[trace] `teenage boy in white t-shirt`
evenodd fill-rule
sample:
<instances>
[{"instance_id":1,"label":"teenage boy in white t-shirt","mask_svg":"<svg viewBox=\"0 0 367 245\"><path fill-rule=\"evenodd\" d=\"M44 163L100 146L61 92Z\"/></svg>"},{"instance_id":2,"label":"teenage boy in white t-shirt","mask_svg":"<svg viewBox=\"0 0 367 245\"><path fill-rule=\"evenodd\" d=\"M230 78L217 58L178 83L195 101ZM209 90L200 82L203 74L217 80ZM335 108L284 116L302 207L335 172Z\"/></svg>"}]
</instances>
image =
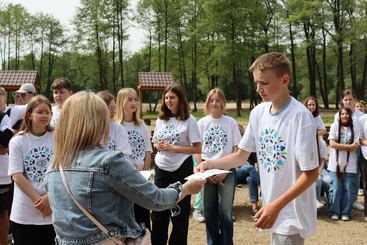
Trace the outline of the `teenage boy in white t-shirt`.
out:
<instances>
[{"instance_id":1,"label":"teenage boy in white t-shirt","mask_svg":"<svg viewBox=\"0 0 367 245\"><path fill-rule=\"evenodd\" d=\"M319 164L316 139L316 128L313 121L313 116L304 106L289 95L288 86L291 80L291 65L287 58L281 53L272 52L263 55L256 59L249 69L253 74L257 89L264 102L254 108L251 113L248 126L242 139L238 146L240 150L217 160L203 161L194 171L203 171L207 169L218 168L230 169L246 162L251 152L257 152L263 201L263 206L256 214L257 219L256 227L270 230L272 244L304 244L304 238L313 234L316 228L315 185L318 175L318 168Z\"/></svg>"},{"instance_id":2,"label":"teenage boy in white t-shirt","mask_svg":"<svg viewBox=\"0 0 367 245\"><path fill-rule=\"evenodd\" d=\"M61 77L54 80L51 86L53 93L54 103L55 101L56 105L52 107L52 118L50 124L51 128L55 128L60 115L61 110L63 105L67 98L68 98L73 94L71 81L65 77Z\"/></svg>"}]
</instances>

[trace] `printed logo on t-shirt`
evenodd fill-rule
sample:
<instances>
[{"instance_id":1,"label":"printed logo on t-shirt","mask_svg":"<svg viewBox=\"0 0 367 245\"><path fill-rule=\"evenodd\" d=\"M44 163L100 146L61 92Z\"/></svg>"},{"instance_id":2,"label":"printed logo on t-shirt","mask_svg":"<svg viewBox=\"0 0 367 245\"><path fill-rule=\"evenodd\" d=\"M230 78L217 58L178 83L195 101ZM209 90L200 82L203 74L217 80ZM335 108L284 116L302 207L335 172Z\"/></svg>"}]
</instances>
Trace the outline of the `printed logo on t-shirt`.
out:
<instances>
[{"instance_id":1,"label":"printed logo on t-shirt","mask_svg":"<svg viewBox=\"0 0 367 245\"><path fill-rule=\"evenodd\" d=\"M53 128L55 128L58 120L60 118L56 117L53 117L50 122L50 126Z\"/></svg>"},{"instance_id":2,"label":"printed logo on t-shirt","mask_svg":"<svg viewBox=\"0 0 367 245\"><path fill-rule=\"evenodd\" d=\"M345 130L341 132L341 137L340 137L342 145L343 144L351 144L352 140L352 132L349 130Z\"/></svg>"},{"instance_id":3,"label":"printed logo on t-shirt","mask_svg":"<svg viewBox=\"0 0 367 245\"><path fill-rule=\"evenodd\" d=\"M46 171L52 154L52 150L47 146L40 146L42 147L37 147L32 149L26 156L24 162L25 172L27 176L31 181L40 183L43 182Z\"/></svg>"},{"instance_id":4,"label":"printed logo on t-shirt","mask_svg":"<svg viewBox=\"0 0 367 245\"><path fill-rule=\"evenodd\" d=\"M116 148L117 148L115 139L111 138L113 137L108 137L107 146L108 149L111 150L116 150Z\"/></svg>"},{"instance_id":5,"label":"printed logo on t-shirt","mask_svg":"<svg viewBox=\"0 0 367 245\"><path fill-rule=\"evenodd\" d=\"M266 129L261 132L259 139L259 144L258 157L261 167L269 173L273 173L285 166L287 156L286 145L284 141L277 132L273 129Z\"/></svg>"},{"instance_id":6,"label":"printed logo on t-shirt","mask_svg":"<svg viewBox=\"0 0 367 245\"><path fill-rule=\"evenodd\" d=\"M180 135L176 127L173 124L169 124L165 126L158 132L156 137L157 137L158 142L167 142L170 144L177 144L180 140Z\"/></svg>"},{"instance_id":7,"label":"printed logo on t-shirt","mask_svg":"<svg viewBox=\"0 0 367 245\"><path fill-rule=\"evenodd\" d=\"M143 157L145 153L146 145L145 141L142 135L137 131L133 129L132 129L128 131L128 140L130 147L131 145L132 153L129 157L132 159L138 159Z\"/></svg>"},{"instance_id":8,"label":"printed logo on t-shirt","mask_svg":"<svg viewBox=\"0 0 367 245\"><path fill-rule=\"evenodd\" d=\"M217 125L214 126L210 127L209 129L205 131L203 139L204 140L204 144L207 148L208 146L208 151L212 153L217 153L223 150L226 145L227 145L228 141L228 136L226 132L221 126Z\"/></svg>"}]
</instances>

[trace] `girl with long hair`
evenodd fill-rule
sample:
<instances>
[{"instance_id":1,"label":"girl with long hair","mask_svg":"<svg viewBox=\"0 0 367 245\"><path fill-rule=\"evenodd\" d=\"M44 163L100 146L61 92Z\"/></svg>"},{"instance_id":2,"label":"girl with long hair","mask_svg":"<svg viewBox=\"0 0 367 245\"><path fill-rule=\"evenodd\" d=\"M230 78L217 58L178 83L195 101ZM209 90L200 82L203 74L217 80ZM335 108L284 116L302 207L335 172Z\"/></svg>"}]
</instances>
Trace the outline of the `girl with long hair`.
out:
<instances>
[{"instance_id":1,"label":"girl with long hair","mask_svg":"<svg viewBox=\"0 0 367 245\"><path fill-rule=\"evenodd\" d=\"M152 145L151 144L147 126L145 124L139 117L140 112L139 111L140 105L138 100L136 91L132 88L123 88L117 93L116 113L115 118L117 123L121 124L123 128L127 131L127 141L132 150L130 155L127 156L128 160L139 170L150 170L151 162ZM135 219L137 223L145 223L145 227L151 230L150 217L150 211L136 204L134 206Z\"/></svg>"},{"instance_id":2,"label":"girl with long hair","mask_svg":"<svg viewBox=\"0 0 367 245\"><path fill-rule=\"evenodd\" d=\"M155 160L156 165L154 183L161 188L167 187L171 183L176 181L185 182L185 178L193 173L193 165L192 154L201 154L201 143L200 134L197 122L194 116L189 113L189 106L182 87L176 84L173 84L166 87L164 91L159 116L156 122L153 138L153 142L158 150ZM187 240L190 210L190 196L188 196L179 203L180 210L180 214L171 216L170 211L156 212L152 212L152 241L153 245L166 245L167 243L177 245L187 245ZM172 232L168 241L168 226L171 219L172 225Z\"/></svg>"},{"instance_id":3,"label":"girl with long hair","mask_svg":"<svg viewBox=\"0 0 367 245\"><path fill-rule=\"evenodd\" d=\"M50 161L53 149L53 133L50 124L52 114L50 101L43 96L39 95L32 98L27 106L21 129L11 140L9 144L9 168L8 172L12 177L15 184L13 201L10 219L12 223L12 228L14 240L16 245L29 244L43 244L48 245L54 243L55 235L51 219L51 210L48 195L44 181L45 174Z\"/></svg>"},{"instance_id":4,"label":"girl with long hair","mask_svg":"<svg viewBox=\"0 0 367 245\"><path fill-rule=\"evenodd\" d=\"M224 114L226 107L226 100L223 92L220 89L216 88L208 92L205 104L205 110L208 115L198 121L202 142L202 153L195 155L198 162L217 159L227 155L238 150L237 146L241 139L241 136L237 122L232 118ZM232 209L234 197L236 174L234 169L228 174L222 174L209 177L207 182L204 186L203 196L204 200L204 212L208 245L218 244L227 245L233 244L233 228Z\"/></svg>"},{"instance_id":5,"label":"girl with long hair","mask_svg":"<svg viewBox=\"0 0 367 245\"><path fill-rule=\"evenodd\" d=\"M332 179L329 196L329 214L332 220L337 220L340 218L344 221L350 220L351 216L351 211L357 183L357 157L356 152L359 146L360 132L359 125L353 123L353 114L351 108L345 107L339 111L339 118L338 122L334 122L331 126L329 137L330 147L330 157L328 167Z\"/></svg>"}]
</instances>

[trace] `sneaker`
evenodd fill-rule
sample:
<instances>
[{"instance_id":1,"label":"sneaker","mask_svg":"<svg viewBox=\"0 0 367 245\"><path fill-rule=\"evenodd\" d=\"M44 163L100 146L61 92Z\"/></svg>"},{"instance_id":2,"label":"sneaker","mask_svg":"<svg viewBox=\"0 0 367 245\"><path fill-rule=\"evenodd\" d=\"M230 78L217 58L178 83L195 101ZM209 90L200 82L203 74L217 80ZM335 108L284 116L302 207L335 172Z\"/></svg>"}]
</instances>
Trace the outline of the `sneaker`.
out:
<instances>
[{"instance_id":1,"label":"sneaker","mask_svg":"<svg viewBox=\"0 0 367 245\"><path fill-rule=\"evenodd\" d=\"M335 214L330 217L331 219L336 221L340 219L339 218L338 215Z\"/></svg>"},{"instance_id":2,"label":"sneaker","mask_svg":"<svg viewBox=\"0 0 367 245\"><path fill-rule=\"evenodd\" d=\"M320 203L317 199L316 201L316 205L317 209L319 209L323 207L324 207L325 204L321 202Z\"/></svg>"},{"instance_id":3,"label":"sneaker","mask_svg":"<svg viewBox=\"0 0 367 245\"><path fill-rule=\"evenodd\" d=\"M232 219L233 220L231 221L236 222L236 218L233 214Z\"/></svg>"},{"instance_id":4,"label":"sneaker","mask_svg":"<svg viewBox=\"0 0 367 245\"><path fill-rule=\"evenodd\" d=\"M251 213L251 215L254 221L257 222L258 220L257 216L256 218L255 216L258 211L260 210L256 209L253 209Z\"/></svg>"},{"instance_id":5,"label":"sneaker","mask_svg":"<svg viewBox=\"0 0 367 245\"><path fill-rule=\"evenodd\" d=\"M195 220L200 223L204 223L205 221L204 214L203 216L203 211L199 210L194 210L193 215L194 220Z\"/></svg>"},{"instance_id":6,"label":"sneaker","mask_svg":"<svg viewBox=\"0 0 367 245\"><path fill-rule=\"evenodd\" d=\"M350 220L349 216L343 215L341 218L342 221L349 221Z\"/></svg>"},{"instance_id":7,"label":"sneaker","mask_svg":"<svg viewBox=\"0 0 367 245\"><path fill-rule=\"evenodd\" d=\"M365 222L367 222L367 216L364 218Z\"/></svg>"},{"instance_id":8,"label":"sneaker","mask_svg":"<svg viewBox=\"0 0 367 245\"><path fill-rule=\"evenodd\" d=\"M353 208L360 211L364 211L364 205L363 205L357 201L355 201L352 206L353 206Z\"/></svg>"},{"instance_id":9,"label":"sneaker","mask_svg":"<svg viewBox=\"0 0 367 245\"><path fill-rule=\"evenodd\" d=\"M363 196L364 194L364 190L363 189L359 189L358 192L358 196Z\"/></svg>"}]
</instances>

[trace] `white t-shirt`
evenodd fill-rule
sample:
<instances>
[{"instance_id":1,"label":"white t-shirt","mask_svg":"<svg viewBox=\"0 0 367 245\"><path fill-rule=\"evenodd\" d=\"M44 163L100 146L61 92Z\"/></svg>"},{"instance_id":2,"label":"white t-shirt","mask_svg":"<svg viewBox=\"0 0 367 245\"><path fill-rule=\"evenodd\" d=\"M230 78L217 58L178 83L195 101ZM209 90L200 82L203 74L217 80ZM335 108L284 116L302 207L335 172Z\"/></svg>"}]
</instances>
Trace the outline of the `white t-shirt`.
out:
<instances>
[{"instance_id":1,"label":"white t-shirt","mask_svg":"<svg viewBox=\"0 0 367 245\"><path fill-rule=\"evenodd\" d=\"M57 123L60 116L60 112L57 107L58 106L53 106L52 109L52 117L50 122L50 126L53 128L55 128Z\"/></svg>"},{"instance_id":2,"label":"white t-shirt","mask_svg":"<svg viewBox=\"0 0 367 245\"><path fill-rule=\"evenodd\" d=\"M328 152L326 143L320 135L319 140L320 154L321 158L322 158L326 159L328 155ZM326 130L325 124L323 122L320 115L316 116L318 117L314 117L314 119L315 125L317 129L322 129Z\"/></svg>"},{"instance_id":3,"label":"white t-shirt","mask_svg":"<svg viewBox=\"0 0 367 245\"><path fill-rule=\"evenodd\" d=\"M361 139L367 140L367 114L366 114L360 118L361 131L360 136ZM367 146L363 145L362 144L361 149L362 153L364 158L367 159Z\"/></svg>"},{"instance_id":4,"label":"white t-shirt","mask_svg":"<svg viewBox=\"0 0 367 245\"><path fill-rule=\"evenodd\" d=\"M18 122L18 121L23 119L26 112L27 104L25 105L17 105L10 108L8 109L11 109L10 116L10 118L12 126Z\"/></svg>"},{"instance_id":5,"label":"white t-shirt","mask_svg":"<svg viewBox=\"0 0 367 245\"><path fill-rule=\"evenodd\" d=\"M355 151L349 153L349 163L346 169L346 172L351 173L357 173L357 155ZM350 128L342 126L341 131L340 144L351 144L350 142L352 139L352 133ZM336 172L337 161L336 150L335 148L330 147L330 155L328 167L328 170ZM333 123L331 126L329 136L329 140L333 140L338 141L338 129L339 123ZM339 165L341 170L343 170L347 163L347 155L348 155L347 151L339 151ZM354 138L353 143L359 144L360 134L360 129L358 125L353 125L354 134Z\"/></svg>"},{"instance_id":6,"label":"white t-shirt","mask_svg":"<svg viewBox=\"0 0 367 245\"><path fill-rule=\"evenodd\" d=\"M313 170L319 166L316 141L316 129L313 117L306 107L292 97L283 108L276 113L270 114L271 102L265 102L260 104L254 108L250 115L249 123L242 139L238 146L241 149L248 152L257 152L257 156L259 163L259 171L260 175L263 206L267 205L287 191L297 180L303 171ZM299 234L303 237L312 235L316 229L316 209L315 204L316 200L315 183L281 210L270 232L285 235Z\"/></svg>"},{"instance_id":7,"label":"white t-shirt","mask_svg":"<svg viewBox=\"0 0 367 245\"><path fill-rule=\"evenodd\" d=\"M168 120L157 119L153 137L153 143L163 142L165 141L175 145L184 146L192 146L192 143L201 142L199 128L196 120L194 116L190 115L188 119L184 121L178 120L174 117L172 117ZM158 167L163 170L170 172L177 170L188 157L192 155L188 154L163 151L158 151L155 158L155 162Z\"/></svg>"},{"instance_id":8,"label":"white t-shirt","mask_svg":"<svg viewBox=\"0 0 367 245\"><path fill-rule=\"evenodd\" d=\"M150 139L148 132L148 129L144 122L141 122L138 126L137 124L136 126L134 122L125 122L121 125L126 129L128 137L128 142L131 148L132 152L132 154L127 157L130 161L139 170L143 170L144 164L144 160L146 152L152 152L152 147Z\"/></svg>"},{"instance_id":9,"label":"white t-shirt","mask_svg":"<svg viewBox=\"0 0 367 245\"><path fill-rule=\"evenodd\" d=\"M30 182L35 190L41 195L43 195L47 193L44 182L45 174L51 158L53 146L53 132L46 132L42 137L35 136L30 133L23 135L17 135L12 138L9 144L9 175L17 173L23 173ZM43 218L41 211L34 207L31 199L21 190L19 186L15 183L14 188L14 195L10 219L15 222L21 224L26 224L41 225L52 224L51 215Z\"/></svg>"},{"instance_id":10,"label":"white t-shirt","mask_svg":"<svg viewBox=\"0 0 367 245\"><path fill-rule=\"evenodd\" d=\"M9 158L8 154L4 154L6 155L0 155L0 185L6 185L11 183L11 179L8 173ZM5 114L3 117L3 118L0 125L0 130L3 131L7 129L11 129L12 127L11 122L9 117Z\"/></svg>"},{"instance_id":11,"label":"white t-shirt","mask_svg":"<svg viewBox=\"0 0 367 245\"><path fill-rule=\"evenodd\" d=\"M125 155L131 155L132 150L127 140L128 136L126 129L119 124L111 121L109 135L107 145L108 149L122 152Z\"/></svg>"},{"instance_id":12,"label":"white t-shirt","mask_svg":"<svg viewBox=\"0 0 367 245\"><path fill-rule=\"evenodd\" d=\"M198 121L198 125L200 130L202 142L202 151L201 155L202 159L208 160L217 159L227 155L233 152L233 147L238 145L241 139L241 136L237 122L232 118L226 115L223 115L219 118L213 118L212 116L208 115Z\"/></svg>"}]
</instances>

